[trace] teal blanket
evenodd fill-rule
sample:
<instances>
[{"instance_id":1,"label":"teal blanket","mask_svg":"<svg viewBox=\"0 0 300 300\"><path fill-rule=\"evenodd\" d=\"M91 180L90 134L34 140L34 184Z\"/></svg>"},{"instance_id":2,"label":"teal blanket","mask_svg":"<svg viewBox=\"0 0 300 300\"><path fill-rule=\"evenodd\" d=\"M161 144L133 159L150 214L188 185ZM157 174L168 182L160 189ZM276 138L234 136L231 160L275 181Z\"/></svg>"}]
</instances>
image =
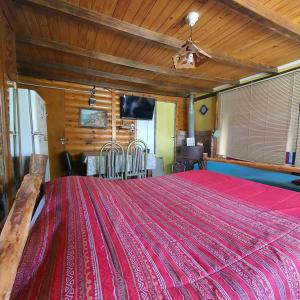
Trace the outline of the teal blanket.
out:
<instances>
[{"instance_id":1,"label":"teal blanket","mask_svg":"<svg viewBox=\"0 0 300 300\"><path fill-rule=\"evenodd\" d=\"M249 167L232 164L228 163L208 161L207 164L207 170L242 178L278 187L296 191L300 191L300 187L290 182L296 179L300 179L300 176L292 175L285 173L276 172L257 169Z\"/></svg>"}]
</instances>

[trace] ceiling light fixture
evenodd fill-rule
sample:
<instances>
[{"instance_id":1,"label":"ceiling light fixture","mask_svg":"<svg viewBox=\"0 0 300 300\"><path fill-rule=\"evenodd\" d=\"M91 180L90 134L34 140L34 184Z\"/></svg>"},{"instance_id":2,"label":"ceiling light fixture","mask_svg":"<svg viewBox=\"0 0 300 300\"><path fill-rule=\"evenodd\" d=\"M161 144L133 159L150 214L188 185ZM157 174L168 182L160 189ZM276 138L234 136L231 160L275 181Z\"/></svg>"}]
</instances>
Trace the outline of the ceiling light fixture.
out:
<instances>
[{"instance_id":1,"label":"ceiling light fixture","mask_svg":"<svg viewBox=\"0 0 300 300\"><path fill-rule=\"evenodd\" d=\"M199 19L199 13L195 12L190 12L185 19L190 29L190 37L181 48L173 57L173 62L176 69L186 69L195 68L204 63L212 57L203 50L196 46L192 39L192 27L196 24Z\"/></svg>"},{"instance_id":2,"label":"ceiling light fixture","mask_svg":"<svg viewBox=\"0 0 300 300\"><path fill-rule=\"evenodd\" d=\"M186 17L186 23L191 27L193 27L199 19L199 13L195 12L190 12Z\"/></svg>"}]
</instances>

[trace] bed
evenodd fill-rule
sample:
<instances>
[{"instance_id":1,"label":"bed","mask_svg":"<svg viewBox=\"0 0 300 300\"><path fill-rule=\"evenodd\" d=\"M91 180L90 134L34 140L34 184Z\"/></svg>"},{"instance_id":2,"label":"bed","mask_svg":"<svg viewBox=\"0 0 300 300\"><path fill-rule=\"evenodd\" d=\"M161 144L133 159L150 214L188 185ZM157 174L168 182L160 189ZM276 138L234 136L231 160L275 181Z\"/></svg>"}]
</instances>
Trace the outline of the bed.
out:
<instances>
[{"instance_id":1,"label":"bed","mask_svg":"<svg viewBox=\"0 0 300 300\"><path fill-rule=\"evenodd\" d=\"M31 231L20 263L11 295L12 299L283 299L300 299L300 194L290 191L202 169L160 177L113 182L91 177L64 177L45 184L45 205Z\"/></svg>"}]
</instances>

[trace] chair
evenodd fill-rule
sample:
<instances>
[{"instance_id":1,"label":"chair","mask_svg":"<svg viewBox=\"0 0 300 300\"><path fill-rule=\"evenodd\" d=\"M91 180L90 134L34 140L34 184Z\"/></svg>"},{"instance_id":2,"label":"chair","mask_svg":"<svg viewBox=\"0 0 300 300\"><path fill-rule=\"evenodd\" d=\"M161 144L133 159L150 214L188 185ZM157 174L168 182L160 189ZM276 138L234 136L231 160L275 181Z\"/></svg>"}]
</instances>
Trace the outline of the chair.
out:
<instances>
[{"instance_id":1,"label":"chair","mask_svg":"<svg viewBox=\"0 0 300 300\"><path fill-rule=\"evenodd\" d=\"M144 178L146 177L147 167L147 146L145 142L141 140L134 140L128 145L126 155L125 180L131 177Z\"/></svg>"},{"instance_id":2,"label":"chair","mask_svg":"<svg viewBox=\"0 0 300 300\"><path fill-rule=\"evenodd\" d=\"M184 163L178 162L176 162L172 164L172 173L174 173L185 172L186 170L186 165Z\"/></svg>"},{"instance_id":3,"label":"chair","mask_svg":"<svg viewBox=\"0 0 300 300\"><path fill-rule=\"evenodd\" d=\"M66 151L65 150L62 154L62 157L63 169L67 171L67 176L71 176L74 175L73 162L72 157L70 153Z\"/></svg>"},{"instance_id":4,"label":"chair","mask_svg":"<svg viewBox=\"0 0 300 300\"><path fill-rule=\"evenodd\" d=\"M99 177L103 176L102 177L110 180L123 179L124 177L124 151L123 147L119 144L115 142L109 142L104 145L103 146L100 151L99 162Z\"/></svg>"}]
</instances>

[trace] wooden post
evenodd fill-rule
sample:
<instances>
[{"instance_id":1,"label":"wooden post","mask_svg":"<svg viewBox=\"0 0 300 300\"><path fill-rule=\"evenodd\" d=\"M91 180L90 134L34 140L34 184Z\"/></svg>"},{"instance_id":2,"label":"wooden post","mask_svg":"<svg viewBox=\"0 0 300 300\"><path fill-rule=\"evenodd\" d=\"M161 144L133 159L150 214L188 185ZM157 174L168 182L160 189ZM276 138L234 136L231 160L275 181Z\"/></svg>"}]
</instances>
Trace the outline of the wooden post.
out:
<instances>
[{"instance_id":1,"label":"wooden post","mask_svg":"<svg viewBox=\"0 0 300 300\"><path fill-rule=\"evenodd\" d=\"M17 193L15 201L6 221L0 237L0 298L1 300L10 298L11 292L24 247L29 233L31 219L37 196L39 195L41 182L42 182L42 176L34 174L27 174L24 178L20 188Z\"/></svg>"},{"instance_id":2,"label":"wooden post","mask_svg":"<svg viewBox=\"0 0 300 300\"><path fill-rule=\"evenodd\" d=\"M41 176L44 178L45 175L48 158L48 156L46 155L34 154L30 156L29 173L32 174L36 174Z\"/></svg>"}]
</instances>

